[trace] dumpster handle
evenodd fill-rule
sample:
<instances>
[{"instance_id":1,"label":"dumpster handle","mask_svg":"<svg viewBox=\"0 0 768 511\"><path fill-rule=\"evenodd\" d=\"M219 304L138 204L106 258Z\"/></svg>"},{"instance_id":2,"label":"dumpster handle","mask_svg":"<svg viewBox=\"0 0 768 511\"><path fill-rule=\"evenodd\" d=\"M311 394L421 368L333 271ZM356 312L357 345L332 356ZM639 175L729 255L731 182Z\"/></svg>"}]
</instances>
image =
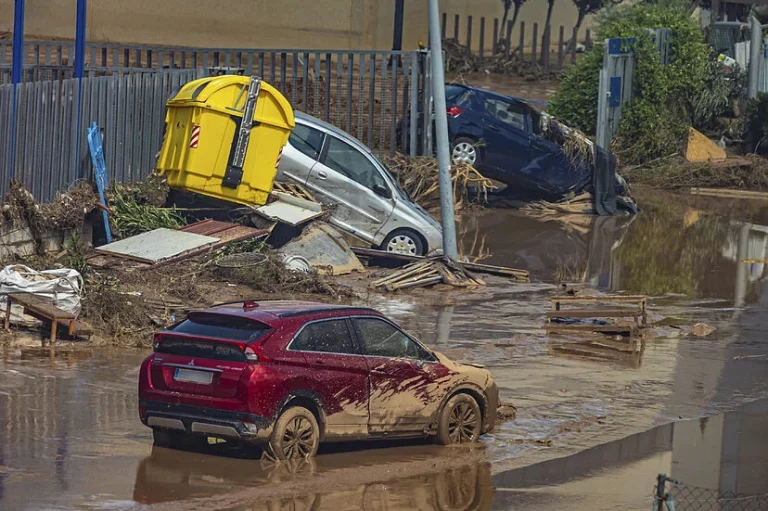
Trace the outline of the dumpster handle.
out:
<instances>
[{"instance_id":1,"label":"dumpster handle","mask_svg":"<svg viewBox=\"0 0 768 511\"><path fill-rule=\"evenodd\" d=\"M249 144L250 134L254 121L254 115L259 94L261 87L261 79L256 76L252 76L250 80L248 94L243 112L243 116L233 144L232 152L230 156L230 163L227 168L225 175L222 181L222 186L229 188L237 188L242 181L243 173L243 166L247 150Z\"/></svg>"}]
</instances>

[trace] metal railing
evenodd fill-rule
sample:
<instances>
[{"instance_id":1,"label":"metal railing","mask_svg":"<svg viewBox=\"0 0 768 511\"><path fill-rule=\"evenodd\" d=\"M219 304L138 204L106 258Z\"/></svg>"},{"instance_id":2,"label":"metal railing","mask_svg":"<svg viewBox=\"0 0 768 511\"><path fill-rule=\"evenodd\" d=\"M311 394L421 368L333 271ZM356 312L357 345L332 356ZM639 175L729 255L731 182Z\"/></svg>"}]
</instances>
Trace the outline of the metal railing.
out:
<instances>
[{"instance_id":1,"label":"metal railing","mask_svg":"<svg viewBox=\"0 0 768 511\"><path fill-rule=\"evenodd\" d=\"M739 494L692 486L668 477L664 474L659 474L654 489L654 500L652 508L655 511L661 511L665 510L672 511L759 511L768 509L768 494Z\"/></svg>"},{"instance_id":2,"label":"metal railing","mask_svg":"<svg viewBox=\"0 0 768 511\"><path fill-rule=\"evenodd\" d=\"M472 15L463 20L459 14L452 15L451 30L448 29L449 17L447 13L442 13L442 39L451 38L479 57L481 64L487 56L503 55L507 61L514 55L534 65L539 65L544 73L564 70L576 61L577 46L570 41L578 42L579 33L575 26L567 29L563 24L558 27L547 26L541 29L537 22L528 27L523 20L513 26L508 22L505 27L501 26L499 18L493 18L492 22L486 23L486 17L480 17L476 26ZM592 45L590 29L586 29L583 42L587 48ZM557 35L553 34L553 29L557 29Z\"/></svg>"},{"instance_id":3,"label":"metal railing","mask_svg":"<svg viewBox=\"0 0 768 511\"><path fill-rule=\"evenodd\" d=\"M153 170L164 132L165 102L175 89L187 82L203 75L202 71L190 70L161 73L139 73L91 78L28 82L16 86L9 84L0 86L0 191L3 197L12 178L23 182L38 200L48 201L79 179L91 179L91 167L85 129L95 120L103 131L105 158L110 182L136 182Z\"/></svg>"},{"instance_id":4,"label":"metal railing","mask_svg":"<svg viewBox=\"0 0 768 511\"><path fill-rule=\"evenodd\" d=\"M285 49L255 50L218 48L181 48L89 43L86 48L86 78L79 82L73 78L74 42L25 41L23 73L24 84L11 85L11 41L0 40L0 85L0 130L0 198L6 192L10 177L19 178L32 188L40 199L45 200L87 172L85 128L94 120L105 130L104 142L110 181L138 180L153 169L155 156L160 146L164 123L165 101L173 88L189 80L215 72L258 75L281 91L296 109L322 119L346 131L381 154L407 148L412 155L431 154L431 136L421 137L418 144L412 137L419 131L431 133L430 116L420 116L421 111L432 112L428 51L329 51ZM421 121L420 130L398 129L398 125L415 126Z\"/></svg>"}]
</instances>

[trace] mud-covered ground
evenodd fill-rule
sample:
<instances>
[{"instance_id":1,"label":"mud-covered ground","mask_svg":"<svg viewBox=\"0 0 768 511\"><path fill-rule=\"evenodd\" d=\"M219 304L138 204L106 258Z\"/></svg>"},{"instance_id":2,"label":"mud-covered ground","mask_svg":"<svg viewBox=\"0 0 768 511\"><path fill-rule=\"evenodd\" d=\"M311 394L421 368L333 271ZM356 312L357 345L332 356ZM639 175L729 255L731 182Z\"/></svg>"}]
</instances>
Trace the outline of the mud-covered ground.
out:
<instances>
[{"instance_id":1,"label":"mud-covered ground","mask_svg":"<svg viewBox=\"0 0 768 511\"><path fill-rule=\"evenodd\" d=\"M765 406L758 401L736 414L717 415L768 396L767 295L764 265L738 261L768 258L768 204L677 196L639 190L637 196L643 210L636 218L528 217L516 211L478 210L464 215L459 228L464 253L485 258L485 262L528 268L537 282L523 286L488 277L488 286L471 293L422 291L399 295L365 294L361 301L383 310L435 349L461 361L482 362L495 373L503 400L518 407L517 419L502 424L477 447L442 448L423 442L360 444L324 447L317 459L290 465L271 465L216 445L204 452L186 453L151 447L151 433L138 421L136 387L138 367L146 352L131 349L87 348L61 342L51 351L34 338L0 346L0 509L514 509L649 509L656 472L666 472L694 486L731 485L743 492L765 493L766 440ZM547 337L540 328L560 278L583 281L598 290L648 294L654 326L641 355L611 360L565 357L552 350L554 343L579 342L578 338ZM705 338L690 335L690 325L701 322L717 329ZM738 456L745 451L752 456L749 463Z\"/></svg>"}]
</instances>

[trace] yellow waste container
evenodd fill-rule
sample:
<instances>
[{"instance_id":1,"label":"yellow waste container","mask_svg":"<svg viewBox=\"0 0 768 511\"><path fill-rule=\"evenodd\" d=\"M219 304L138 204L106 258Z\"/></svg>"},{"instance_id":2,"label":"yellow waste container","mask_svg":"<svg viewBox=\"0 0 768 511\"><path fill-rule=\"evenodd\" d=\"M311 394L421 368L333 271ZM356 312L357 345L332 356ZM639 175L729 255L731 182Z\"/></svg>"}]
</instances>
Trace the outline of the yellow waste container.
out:
<instances>
[{"instance_id":1,"label":"yellow waste container","mask_svg":"<svg viewBox=\"0 0 768 511\"><path fill-rule=\"evenodd\" d=\"M265 205L272 189L282 149L295 125L293 109L284 96L273 87L255 77L234 76L228 75L200 79L187 83L166 104L166 133L157 164L158 171L166 175L171 187L190 191L240 204Z\"/></svg>"}]
</instances>

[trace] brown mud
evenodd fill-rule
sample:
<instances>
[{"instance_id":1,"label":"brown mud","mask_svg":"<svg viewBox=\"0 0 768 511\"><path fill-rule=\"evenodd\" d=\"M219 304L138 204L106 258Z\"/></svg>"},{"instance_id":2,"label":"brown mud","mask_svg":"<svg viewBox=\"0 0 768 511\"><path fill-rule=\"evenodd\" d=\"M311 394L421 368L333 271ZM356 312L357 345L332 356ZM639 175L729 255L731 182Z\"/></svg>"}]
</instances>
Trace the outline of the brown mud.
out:
<instances>
[{"instance_id":1,"label":"brown mud","mask_svg":"<svg viewBox=\"0 0 768 511\"><path fill-rule=\"evenodd\" d=\"M765 265L741 263L741 259L768 258L768 206L758 203L637 191L643 211L634 218L578 217L533 218L515 210L470 210L461 217L459 229L463 252L490 263L530 269L534 284L515 284L490 276L487 285L472 292L423 290L385 295L368 291L360 300L387 313L431 347L458 361L482 363L495 374L503 402L516 406L516 418L502 423L475 448L440 448L427 442L391 442L323 447L318 458L302 466L263 467L258 457L235 456L220 444L192 454L151 447L151 433L138 422L136 388L137 367L147 351L88 347L63 342L51 350L30 339L0 344L0 509L268 509L292 506L296 509L650 509L655 474L662 470L696 487L712 481L708 470L723 460L676 461L717 451L710 434L733 440L733 427L716 429L714 423L733 424L732 415L716 416L754 400L768 398L767 296ZM600 291L648 294L653 330L637 363L586 357L564 357L551 349L554 344L581 342L576 336L547 336L541 329L550 294L561 291L554 270L565 266L577 285ZM689 335L691 325L705 323L716 329L705 338ZM763 454L765 439L739 444ZM361 289L369 277L346 277ZM702 444L685 444L703 430ZM736 465L749 472L750 464L736 460ZM683 418L695 420L667 426Z\"/></svg>"}]
</instances>

